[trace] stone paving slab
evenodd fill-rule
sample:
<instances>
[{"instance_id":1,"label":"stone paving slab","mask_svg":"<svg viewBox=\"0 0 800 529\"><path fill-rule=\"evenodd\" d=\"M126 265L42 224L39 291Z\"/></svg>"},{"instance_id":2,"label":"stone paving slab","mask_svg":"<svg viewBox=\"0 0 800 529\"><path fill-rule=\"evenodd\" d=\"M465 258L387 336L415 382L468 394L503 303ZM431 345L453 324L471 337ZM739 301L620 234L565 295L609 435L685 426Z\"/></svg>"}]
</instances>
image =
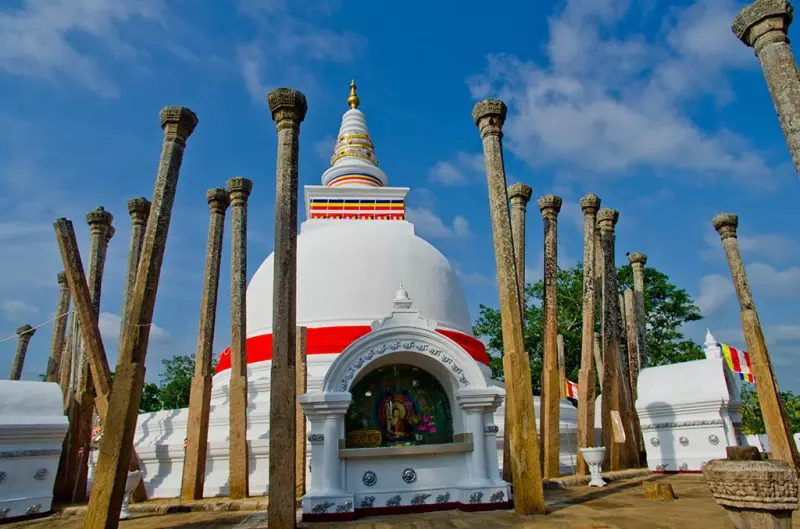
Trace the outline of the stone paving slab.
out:
<instances>
[{"instance_id":1,"label":"stone paving slab","mask_svg":"<svg viewBox=\"0 0 800 529\"><path fill-rule=\"evenodd\" d=\"M480 513L465 513L458 510L415 515L384 516L337 523L298 523L298 528L311 529L485 529L512 527L538 529L550 528L591 529L724 529L733 527L724 510L716 504L701 475L653 475L611 483L602 489L583 487L549 489L545 492L548 514L526 517L517 515L511 511L496 511ZM197 512L174 514L135 514L132 520L120 523L121 529L262 529L266 527L266 511L252 512ZM82 527L83 515L66 516L57 514L35 520L2 524L2 529L70 529ZM671 484L677 497L674 501L650 501L643 499L642 481L654 481ZM800 529L800 515L794 514L793 528Z\"/></svg>"}]
</instances>

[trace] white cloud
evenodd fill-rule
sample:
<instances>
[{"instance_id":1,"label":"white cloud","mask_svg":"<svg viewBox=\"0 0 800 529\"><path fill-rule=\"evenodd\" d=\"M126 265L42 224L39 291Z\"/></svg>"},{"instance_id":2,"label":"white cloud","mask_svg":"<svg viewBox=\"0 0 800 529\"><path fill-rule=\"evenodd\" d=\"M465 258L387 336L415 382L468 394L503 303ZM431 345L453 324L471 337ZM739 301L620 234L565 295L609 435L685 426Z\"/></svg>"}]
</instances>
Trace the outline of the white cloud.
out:
<instances>
[{"instance_id":1,"label":"white cloud","mask_svg":"<svg viewBox=\"0 0 800 529\"><path fill-rule=\"evenodd\" d=\"M770 299L796 299L800 298L800 267L791 267L786 269L780 270L770 265L762 263L753 263L746 266L746 273L752 288L755 292L756 300L758 304L758 295L762 293Z\"/></svg>"},{"instance_id":2,"label":"white cloud","mask_svg":"<svg viewBox=\"0 0 800 529\"><path fill-rule=\"evenodd\" d=\"M758 66L750 51L731 34L729 26L738 6L731 0L701 0L664 21L665 32L653 43L643 35L629 34L623 40L613 37L618 22L630 14L627 2L610 3L581 0L567 0L565 9L550 20L546 64L523 60L511 55L489 55L486 71L467 80L474 98L499 97L510 105L506 128L509 150L532 166L557 163L609 178L619 177L636 168L731 176L753 185L770 186L775 176L766 162L749 148L745 140L723 129L716 132L701 129L692 119L690 104L709 94L722 104L731 98L727 75L729 69Z\"/></svg>"},{"instance_id":3,"label":"white cloud","mask_svg":"<svg viewBox=\"0 0 800 529\"><path fill-rule=\"evenodd\" d=\"M108 78L99 65L101 54L86 52L86 47L75 45L76 40L91 38L103 43L97 49L102 49L112 60L129 59L137 55L136 49L122 39L119 29L121 25L134 19L139 19L151 22L161 22L165 5L162 0L139 0L132 2L122 2L114 0L23 0L21 8L0 10L0 68L14 75L40 77L47 78L65 76L105 97L114 97L118 95L118 89L114 81Z\"/></svg>"},{"instance_id":4,"label":"white cloud","mask_svg":"<svg viewBox=\"0 0 800 529\"><path fill-rule=\"evenodd\" d=\"M794 238L784 234L776 233L761 233L744 231L737 233L738 244L745 259L755 259L775 263L795 262L800 259L800 239ZM709 227L704 239L708 246L700 254L701 258L705 260L718 259L725 260L725 254L718 233Z\"/></svg>"},{"instance_id":5,"label":"white cloud","mask_svg":"<svg viewBox=\"0 0 800 529\"><path fill-rule=\"evenodd\" d=\"M330 160L333 154L334 148L337 139L334 135L329 135L314 144L314 149L318 156L324 161L329 163Z\"/></svg>"},{"instance_id":6,"label":"white cloud","mask_svg":"<svg viewBox=\"0 0 800 529\"><path fill-rule=\"evenodd\" d=\"M121 323L121 318L119 315L107 312L101 312L98 322L102 338L107 341L116 341L119 339ZM150 340L166 340L170 338L169 332L152 322L150 330Z\"/></svg>"},{"instance_id":7,"label":"white cloud","mask_svg":"<svg viewBox=\"0 0 800 529\"><path fill-rule=\"evenodd\" d=\"M304 93L316 86L314 71L300 65L305 60L346 64L353 61L358 51L363 45L363 39L358 35L348 31L333 31L315 23L314 18L327 16L341 8L340 2L321 0L299 0L295 2L287 2L283 0L239 0L237 4L241 12L257 24L257 36L250 42L237 47L236 59L246 86L253 99L263 102L266 93L280 84L303 87ZM266 54L261 50L270 50Z\"/></svg>"},{"instance_id":8,"label":"white cloud","mask_svg":"<svg viewBox=\"0 0 800 529\"><path fill-rule=\"evenodd\" d=\"M406 215L409 221L413 223L415 227L423 237L429 237L435 239L463 239L471 236L472 234L468 220L464 217L459 215L455 216L450 224L445 223L439 216L430 209L424 208L407 208Z\"/></svg>"},{"instance_id":9,"label":"white cloud","mask_svg":"<svg viewBox=\"0 0 800 529\"><path fill-rule=\"evenodd\" d=\"M439 161L428 172L429 181L433 183L445 186L462 186L478 181L477 175L485 175L485 168L483 155L464 152L459 152L452 161Z\"/></svg>"},{"instance_id":10,"label":"white cloud","mask_svg":"<svg viewBox=\"0 0 800 529\"><path fill-rule=\"evenodd\" d=\"M39 313L39 309L35 306L24 301L16 299L4 299L0 304L0 309L9 320L18 320L30 317L35 316Z\"/></svg>"},{"instance_id":11,"label":"white cloud","mask_svg":"<svg viewBox=\"0 0 800 529\"><path fill-rule=\"evenodd\" d=\"M725 276L717 274L712 274L702 278L699 283L700 294L697 298L696 303L703 315L707 316L716 311L729 302L735 294L733 286L729 278Z\"/></svg>"}]
</instances>

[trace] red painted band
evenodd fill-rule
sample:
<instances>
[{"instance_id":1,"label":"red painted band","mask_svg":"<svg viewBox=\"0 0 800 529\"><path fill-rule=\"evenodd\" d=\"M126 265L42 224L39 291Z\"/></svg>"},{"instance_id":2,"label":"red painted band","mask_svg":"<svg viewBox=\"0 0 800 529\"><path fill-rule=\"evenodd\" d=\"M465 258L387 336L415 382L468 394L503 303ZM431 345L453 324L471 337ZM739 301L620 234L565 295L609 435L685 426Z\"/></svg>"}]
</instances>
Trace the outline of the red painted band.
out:
<instances>
[{"instance_id":1,"label":"red painted band","mask_svg":"<svg viewBox=\"0 0 800 529\"><path fill-rule=\"evenodd\" d=\"M347 347L355 341L371 331L370 326L364 325L360 326L345 326L314 328L307 328L307 336L306 351L307 355L340 353ZM489 359L484 345L480 340L461 332L437 328L437 332L454 341L468 353L477 362L488 365ZM272 334L265 334L248 338L246 343L247 351L247 364L270 360L272 356ZM216 371L218 373L230 368L230 348L227 348L220 356Z\"/></svg>"}]
</instances>

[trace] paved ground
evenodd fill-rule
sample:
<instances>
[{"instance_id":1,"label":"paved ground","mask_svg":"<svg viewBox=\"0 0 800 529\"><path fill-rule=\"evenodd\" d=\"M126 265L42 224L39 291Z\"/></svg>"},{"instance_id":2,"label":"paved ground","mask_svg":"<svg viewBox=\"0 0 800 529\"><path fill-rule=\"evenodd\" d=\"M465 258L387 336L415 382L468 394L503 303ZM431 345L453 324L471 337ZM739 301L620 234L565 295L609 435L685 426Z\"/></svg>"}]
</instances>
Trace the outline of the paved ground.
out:
<instances>
[{"instance_id":1,"label":"paved ground","mask_svg":"<svg viewBox=\"0 0 800 529\"><path fill-rule=\"evenodd\" d=\"M499 511L469 514L457 511L387 517L366 518L344 523L299 524L298 527L320 529L485 529L509 527L521 528L620 529L724 529L733 527L723 509L716 505L701 476L697 475L653 476L612 483L603 489L579 487L546 491L548 514L543 516L521 517L509 511ZM200 512L168 515L138 514L133 520L120 523L121 529L233 529L237 528L256 529L266 527L266 513L262 512ZM46 518L2 525L2 529L70 529L82 527L83 516L54 515ZM672 484L678 499L670 502L654 502L643 499L641 482L645 480L654 480ZM792 526L800 529L800 516L796 515Z\"/></svg>"}]
</instances>

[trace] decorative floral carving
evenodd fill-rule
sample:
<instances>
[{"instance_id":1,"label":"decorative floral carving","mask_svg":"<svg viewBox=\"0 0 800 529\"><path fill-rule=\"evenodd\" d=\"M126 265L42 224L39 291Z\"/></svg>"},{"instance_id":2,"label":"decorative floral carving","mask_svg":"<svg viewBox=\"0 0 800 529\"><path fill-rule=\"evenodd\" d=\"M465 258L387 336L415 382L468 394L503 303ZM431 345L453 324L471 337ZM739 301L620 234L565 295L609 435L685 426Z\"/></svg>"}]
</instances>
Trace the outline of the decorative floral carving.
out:
<instances>
[{"instance_id":1,"label":"decorative floral carving","mask_svg":"<svg viewBox=\"0 0 800 529\"><path fill-rule=\"evenodd\" d=\"M329 509L335 505L335 503L330 501L326 501L323 503L315 505L312 509L312 514L322 514L327 513Z\"/></svg>"},{"instance_id":2,"label":"decorative floral carving","mask_svg":"<svg viewBox=\"0 0 800 529\"><path fill-rule=\"evenodd\" d=\"M4 451L0 451L0 459L4 459L26 457L36 457L57 456L61 454L61 450L51 449L47 449L43 450L26 450Z\"/></svg>"},{"instance_id":3,"label":"decorative floral carving","mask_svg":"<svg viewBox=\"0 0 800 529\"><path fill-rule=\"evenodd\" d=\"M687 471L688 469L688 464L685 462L684 462L679 466L679 470L682 471Z\"/></svg>"},{"instance_id":4,"label":"decorative floral carving","mask_svg":"<svg viewBox=\"0 0 800 529\"><path fill-rule=\"evenodd\" d=\"M484 427L484 432L487 434L497 434L499 431L499 427L496 425L488 425Z\"/></svg>"},{"instance_id":5,"label":"decorative floral carving","mask_svg":"<svg viewBox=\"0 0 800 529\"><path fill-rule=\"evenodd\" d=\"M660 446L660 439L656 437L652 437L650 440L650 442L653 447L657 447Z\"/></svg>"},{"instance_id":6,"label":"decorative floral carving","mask_svg":"<svg viewBox=\"0 0 800 529\"><path fill-rule=\"evenodd\" d=\"M481 502L483 496L483 492L481 491L475 491L470 494L469 503L472 504L476 504Z\"/></svg>"},{"instance_id":7,"label":"decorative floral carving","mask_svg":"<svg viewBox=\"0 0 800 529\"><path fill-rule=\"evenodd\" d=\"M689 445L689 440L687 437L683 436L682 435L679 439L679 443L684 447Z\"/></svg>"},{"instance_id":8,"label":"decorative floral carving","mask_svg":"<svg viewBox=\"0 0 800 529\"><path fill-rule=\"evenodd\" d=\"M336 511L338 513L344 513L351 512L353 509L353 502L351 501L347 501L346 503L337 506Z\"/></svg>"},{"instance_id":9,"label":"decorative floral carving","mask_svg":"<svg viewBox=\"0 0 800 529\"><path fill-rule=\"evenodd\" d=\"M312 443L317 442L324 442L324 434L320 433L312 433L307 435L307 437L308 441Z\"/></svg>"},{"instance_id":10,"label":"decorative floral carving","mask_svg":"<svg viewBox=\"0 0 800 529\"><path fill-rule=\"evenodd\" d=\"M666 464L657 464L655 468L656 471L665 471L665 470L668 465Z\"/></svg>"},{"instance_id":11,"label":"decorative floral carving","mask_svg":"<svg viewBox=\"0 0 800 529\"><path fill-rule=\"evenodd\" d=\"M366 471L362 477L362 481L365 485L369 487L374 486L377 482L377 475L372 471Z\"/></svg>"},{"instance_id":12,"label":"decorative floral carving","mask_svg":"<svg viewBox=\"0 0 800 529\"><path fill-rule=\"evenodd\" d=\"M375 501L375 496L366 496L361 499L360 506L362 508L372 508Z\"/></svg>"},{"instance_id":13,"label":"decorative floral carving","mask_svg":"<svg viewBox=\"0 0 800 529\"><path fill-rule=\"evenodd\" d=\"M414 495L411 501L411 505L417 506L422 505L424 505L426 500L432 495L430 494L419 493Z\"/></svg>"},{"instance_id":14,"label":"decorative floral carving","mask_svg":"<svg viewBox=\"0 0 800 529\"><path fill-rule=\"evenodd\" d=\"M505 497L504 491L500 490L501 491L497 491L490 496L490 502L493 503L500 503L504 501Z\"/></svg>"},{"instance_id":15,"label":"decorative floral carving","mask_svg":"<svg viewBox=\"0 0 800 529\"><path fill-rule=\"evenodd\" d=\"M401 502L402 499L400 495L395 495L387 500L386 502L386 506L389 507L396 507L400 506Z\"/></svg>"},{"instance_id":16,"label":"decorative floral carving","mask_svg":"<svg viewBox=\"0 0 800 529\"><path fill-rule=\"evenodd\" d=\"M692 427L701 426L714 426L723 425L724 421L721 419L712 419L710 420L697 420L693 421L671 422L659 423L642 425L641 428L643 431L659 429Z\"/></svg>"},{"instance_id":17,"label":"decorative floral carving","mask_svg":"<svg viewBox=\"0 0 800 529\"><path fill-rule=\"evenodd\" d=\"M48 478L49 472L46 468L45 468L39 468L33 476L35 480L39 481L43 481Z\"/></svg>"},{"instance_id":18,"label":"decorative floral carving","mask_svg":"<svg viewBox=\"0 0 800 529\"><path fill-rule=\"evenodd\" d=\"M439 504L444 504L448 502L450 498L450 493L448 492L444 492L446 493L441 494L436 497L436 503Z\"/></svg>"},{"instance_id":19,"label":"decorative floral carving","mask_svg":"<svg viewBox=\"0 0 800 529\"><path fill-rule=\"evenodd\" d=\"M25 514L28 515L40 513L42 506L41 504L36 504L27 508Z\"/></svg>"},{"instance_id":20,"label":"decorative floral carving","mask_svg":"<svg viewBox=\"0 0 800 529\"><path fill-rule=\"evenodd\" d=\"M718 436L711 434L708 439L710 444L715 446L719 444L720 440Z\"/></svg>"},{"instance_id":21,"label":"decorative floral carving","mask_svg":"<svg viewBox=\"0 0 800 529\"><path fill-rule=\"evenodd\" d=\"M7 507L5 508L0 508L0 519L2 519L6 518L11 509Z\"/></svg>"},{"instance_id":22,"label":"decorative floral carving","mask_svg":"<svg viewBox=\"0 0 800 529\"><path fill-rule=\"evenodd\" d=\"M414 469L410 468L407 468L402 471L402 477L403 481L409 484L413 483L417 480L417 475Z\"/></svg>"},{"instance_id":23,"label":"decorative floral carving","mask_svg":"<svg viewBox=\"0 0 800 529\"><path fill-rule=\"evenodd\" d=\"M433 357L452 370L458 381L461 386L466 387L470 385L469 381L464 374L464 369L454 362L453 358L449 356L442 350L435 347L429 343L418 341L409 341L405 342L397 341L392 341L374 347L364 352L351 362L345 371L343 377L339 382L338 391L347 391L352 380L364 364L370 361L374 358L382 355L388 352L394 352L401 348L408 350L415 350Z\"/></svg>"}]
</instances>

